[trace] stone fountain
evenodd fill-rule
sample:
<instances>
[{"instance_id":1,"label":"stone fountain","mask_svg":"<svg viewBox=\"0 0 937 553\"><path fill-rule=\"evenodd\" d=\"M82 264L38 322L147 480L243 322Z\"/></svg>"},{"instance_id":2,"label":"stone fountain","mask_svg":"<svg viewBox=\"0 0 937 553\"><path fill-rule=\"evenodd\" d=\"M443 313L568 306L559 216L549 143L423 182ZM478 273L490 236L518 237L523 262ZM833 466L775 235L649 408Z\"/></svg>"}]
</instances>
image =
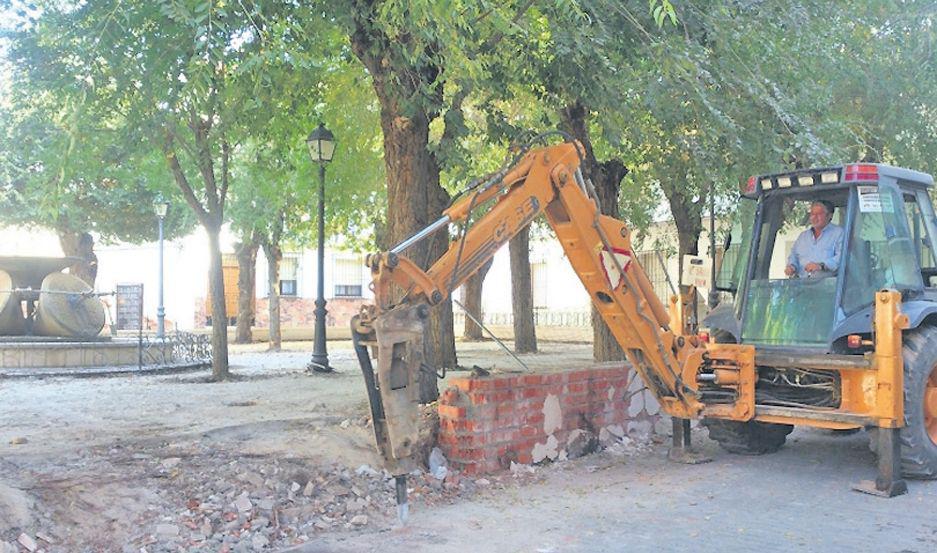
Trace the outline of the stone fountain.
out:
<instances>
[{"instance_id":1,"label":"stone fountain","mask_svg":"<svg viewBox=\"0 0 937 553\"><path fill-rule=\"evenodd\" d=\"M0 256L0 376L31 376L40 375L114 373L128 372L132 369L203 366L210 357L201 337L180 335L152 342L141 333L136 337L115 337L102 333L106 320L106 309L99 294L80 278L61 271L79 260L71 257L19 257Z\"/></svg>"}]
</instances>

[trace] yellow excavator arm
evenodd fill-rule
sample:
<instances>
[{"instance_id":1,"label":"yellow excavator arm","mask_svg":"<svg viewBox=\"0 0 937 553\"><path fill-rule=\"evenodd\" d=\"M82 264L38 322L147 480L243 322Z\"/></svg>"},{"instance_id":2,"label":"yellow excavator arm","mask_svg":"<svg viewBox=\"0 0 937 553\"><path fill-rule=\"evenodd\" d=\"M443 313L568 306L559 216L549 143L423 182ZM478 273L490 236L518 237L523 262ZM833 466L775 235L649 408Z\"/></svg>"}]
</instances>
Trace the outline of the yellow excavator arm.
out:
<instances>
[{"instance_id":1,"label":"yellow excavator arm","mask_svg":"<svg viewBox=\"0 0 937 553\"><path fill-rule=\"evenodd\" d=\"M622 221L600 214L592 185L581 176L582 146L574 141L531 150L518 157L513 165L476 186L449 207L440 219L390 251L368 256L376 303L365 307L352 323L357 352L368 388L377 443L389 472L403 476L415 467L412 449L417 440L420 372L434 370L423 363L423 329L431 307L442 302L495 254L502 246L538 216L544 214L586 290L630 362L667 413L680 418L696 418L705 408L697 398L697 381L702 373L711 381L721 378L725 385L737 388L736 401L716 407L724 415L743 420L752 416L754 383L739 377L741 364L753 363L753 348L743 346L707 347L671 326L669 313L655 293L632 249L630 231ZM402 253L405 249L428 235L453 223L467 225L472 212L490 202L491 206L426 272ZM377 368L372 366L368 349L376 350Z\"/></svg>"}]
</instances>

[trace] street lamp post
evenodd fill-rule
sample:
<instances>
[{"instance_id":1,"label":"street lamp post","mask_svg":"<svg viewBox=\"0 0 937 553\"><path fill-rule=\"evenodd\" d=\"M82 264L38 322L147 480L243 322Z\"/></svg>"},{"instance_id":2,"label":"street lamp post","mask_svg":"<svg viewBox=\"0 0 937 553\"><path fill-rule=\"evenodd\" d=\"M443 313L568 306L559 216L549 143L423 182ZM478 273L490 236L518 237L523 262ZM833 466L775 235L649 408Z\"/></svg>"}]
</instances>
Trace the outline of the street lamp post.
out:
<instances>
[{"instance_id":1,"label":"street lamp post","mask_svg":"<svg viewBox=\"0 0 937 553\"><path fill-rule=\"evenodd\" d=\"M162 197L158 197L154 205L154 209L158 219L159 239L158 237L159 260L158 293L157 324L157 338L162 339L165 337L165 318L164 295L164 220L168 212L169 202L165 201Z\"/></svg>"},{"instance_id":2,"label":"street lamp post","mask_svg":"<svg viewBox=\"0 0 937 553\"><path fill-rule=\"evenodd\" d=\"M315 303L315 322L314 349L309 367L312 371L321 372L330 372L334 369L329 364L326 348L326 301L324 297L324 205L325 165L331 161L334 153L335 143L334 136L321 122L318 127L311 132L307 139L307 145L313 162L319 165L318 218L318 236L317 297Z\"/></svg>"}]
</instances>

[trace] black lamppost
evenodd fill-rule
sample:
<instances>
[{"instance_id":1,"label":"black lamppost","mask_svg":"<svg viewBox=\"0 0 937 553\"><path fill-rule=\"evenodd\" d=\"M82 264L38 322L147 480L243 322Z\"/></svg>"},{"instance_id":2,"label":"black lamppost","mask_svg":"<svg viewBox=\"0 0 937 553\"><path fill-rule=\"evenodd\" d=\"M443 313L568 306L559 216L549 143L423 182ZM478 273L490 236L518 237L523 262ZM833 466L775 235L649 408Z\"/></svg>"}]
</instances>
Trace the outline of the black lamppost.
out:
<instances>
[{"instance_id":1,"label":"black lamppost","mask_svg":"<svg viewBox=\"0 0 937 553\"><path fill-rule=\"evenodd\" d=\"M317 298L315 302L315 322L314 349L308 369L319 372L330 372L334 369L329 365L326 347L326 301L324 297L324 201L325 165L331 161L334 153L335 143L333 134L320 122L319 126L310 133L306 141L313 162L319 164L318 223L318 267Z\"/></svg>"},{"instance_id":2,"label":"black lamppost","mask_svg":"<svg viewBox=\"0 0 937 553\"><path fill-rule=\"evenodd\" d=\"M168 212L169 202L158 196L154 205L154 210L158 218L159 238L159 266L158 289L157 330L157 338L162 339L165 337L165 323L164 290L164 220Z\"/></svg>"}]
</instances>

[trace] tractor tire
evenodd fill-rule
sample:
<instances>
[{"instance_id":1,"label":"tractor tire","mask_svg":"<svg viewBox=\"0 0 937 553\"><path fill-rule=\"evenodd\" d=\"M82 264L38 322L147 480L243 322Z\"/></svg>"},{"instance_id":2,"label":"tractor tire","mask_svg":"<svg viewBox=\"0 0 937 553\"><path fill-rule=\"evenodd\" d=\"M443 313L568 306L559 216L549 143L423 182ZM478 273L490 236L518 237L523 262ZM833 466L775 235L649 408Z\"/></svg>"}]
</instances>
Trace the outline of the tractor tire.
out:
<instances>
[{"instance_id":1,"label":"tractor tire","mask_svg":"<svg viewBox=\"0 0 937 553\"><path fill-rule=\"evenodd\" d=\"M731 453L746 455L759 455L776 452L784 445L787 435L791 433L793 429L792 425L765 423L753 421L744 422L715 419L705 419L700 423L707 427L710 439L717 442L722 448Z\"/></svg>"},{"instance_id":2,"label":"tractor tire","mask_svg":"<svg viewBox=\"0 0 937 553\"><path fill-rule=\"evenodd\" d=\"M899 436L901 447L901 462L903 475L908 478L921 479L937 479L937 327L923 326L915 330L905 333L903 353L904 369L904 427L900 429ZM876 451L877 437L877 428L869 428L871 450Z\"/></svg>"}]
</instances>

